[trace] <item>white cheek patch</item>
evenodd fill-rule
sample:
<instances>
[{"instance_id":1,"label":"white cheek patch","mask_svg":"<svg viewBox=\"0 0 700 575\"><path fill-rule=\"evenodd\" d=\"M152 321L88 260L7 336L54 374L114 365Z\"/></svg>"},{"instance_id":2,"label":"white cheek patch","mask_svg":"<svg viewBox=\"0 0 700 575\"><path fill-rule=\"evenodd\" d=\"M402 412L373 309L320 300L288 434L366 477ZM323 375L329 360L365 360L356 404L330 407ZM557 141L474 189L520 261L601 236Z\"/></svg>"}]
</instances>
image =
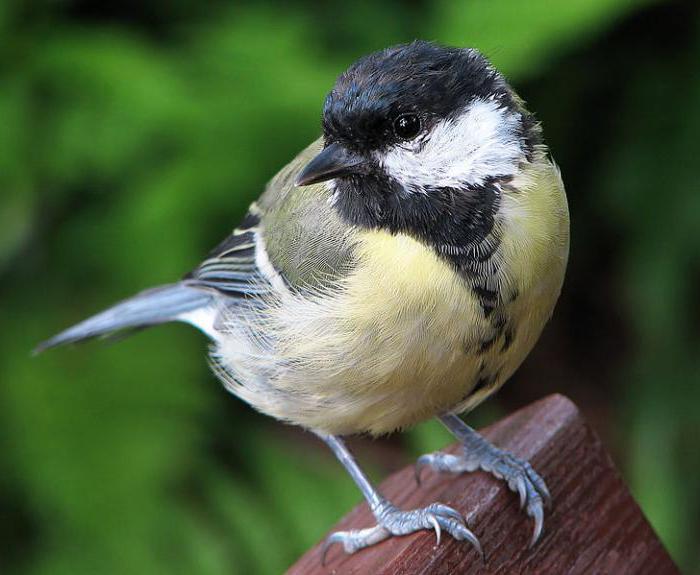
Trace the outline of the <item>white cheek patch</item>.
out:
<instances>
[{"instance_id":1,"label":"white cheek patch","mask_svg":"<svg viewBox=\"0 0 700 575\"><path fill-rule=\"evenodd\" d=\"M476 100L458 118L442 121L436 125L423 143L419 142L413 145L397 146L378 158L387 173L395 179L409 192L420 192L427 187L462 187L466 185L478 185L490 177L510 175L515 173L523 152L518 133L520 115L503 107L495 100Z\"/></svg>"}]
</instances>

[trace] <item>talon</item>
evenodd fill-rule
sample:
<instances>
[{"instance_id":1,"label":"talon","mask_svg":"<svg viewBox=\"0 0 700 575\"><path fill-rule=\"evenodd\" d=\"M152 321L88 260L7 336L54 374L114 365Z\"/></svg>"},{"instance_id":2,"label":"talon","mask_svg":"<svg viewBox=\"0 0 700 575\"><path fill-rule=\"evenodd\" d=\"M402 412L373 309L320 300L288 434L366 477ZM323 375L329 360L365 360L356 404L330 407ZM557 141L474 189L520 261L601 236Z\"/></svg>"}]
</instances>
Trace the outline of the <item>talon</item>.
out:
<instances>
[{"instance_id":1,"label":"talon","mask_svg":"<svg viewBox=\"0 0 700 575\"><path fill-rule=\"evenodd\" d=\"M524 507L527 499L527 490L526 486L525 481L521 476L517 482L516 488L520 498L520 507L521 511Z\"/></svg>"},{"instance_id":2,"label":"talon","mask_svg":"<svg viewBox=\"0 0 700 575\"><path fill-rule=\"evenodd\" d=\"M480 544L479 540L475 537L474 537L468 541L474 546L481 558L483 563L486 564L486 557L484 552Z\"/></svg>"},{"instance_id":3,"label":"talon","mask_svg":"<svg viewBox=\"0 0 700 575\"><path fill-rule=\"evenodd\" d=\"M535 525L532 538L530 544L530 549L534 546L540 537L543 529L543 512L542 505L538 504L529 509L527 514L534 518Z\"/></svg>"},{"instance_id":4,"label":"talon","mask_svg":"<svg viewBox=\"0 0 700 575\"><path fill-rule=\"evenodd\" d=\"M465 538L476 550L481 557L485 563L485 556L482 548L480 543L478 539L470 530L465 527Z\"/></svg>"},{"instance_id":5,"label":"talon","mask_svg":"<svg viewBox=\"0 0 700 575\"><path fill-rule=\"evenodd\" d=\"M458 521L462 525L466 526L466 522L464 518L461 513L450 507L442 504L435 504L432 508L442 514L447 515Z\"/></svg>"},{"instance_id":6,"label":"talon","mask_svg":"<svg viewBox=\"0 0 700 575\"><path fill-rule=\"evenodd\" d=\"M322 549L321 565L325 567L326 564L328 551L331 545L326 542L324 542Z\"/></svg>"},{"instance_id":7,"label":"talon","mask_svg":"<svg viewBox=\"0 0 700 575\"><path fill-rule=\"evenodd\" d=\"M475 535L467 528L464 517L456 510L446 505L439 503L435 503L424 508L407 511L402 511L387 502L382 506L381 511L375 509L375 514L378 524L374 527L357 531L339 532L328 538L324 550L333 542L342 541L347 552L351 553L359 549L375 544L391 535L400 536L431 528L435 532L436 540L436 545L440 545L443 532L447 532L457 540L469 540L481 554L481 547Z\"/></svg>"},{"instance_id":8,"label":"talon","mask_svg":"<svg viewBox=\"0 0 700 575\"><path fill-rule=\"evenodd\" d=\"M533 483L535 488L542 498L545 505L548 506L551 504L551 495L545 483L542 479L534 470L528 462L526 469L527 476L529 480Z\"/></svg>"},{"instance_id":9,"label":"talon","mask_svg":"<svg viewBox=\"0 0 700 575\"><path fill-rule=\"evenodd\" d=\"M327 537L322 546L322 555L321 562L322 566L326 566L327 555L329 550L333 544L342 540L343 539L336 537L344 532L336 532Z\"/></svg>"},{"instance_id":10,"label":"talon","mask_svg":"<svg viewBox=\"0 0 700 575\"><path fill-rule=\"evenodd\" d=\"M375 526L359 530L339 531L333 533L327 537L322 546L322 565L325 565L329 549L335 543L342 543L344 551L349 555L359 550L379 542L389 537L390 533L380 525Z\"/></svg>"},{"instance_id":11,"label":"talon","mask_svg":"<svg viewBox=\"0 0 700 575\"><path fill-rule=\"evenodd\" d=\"M431 457L428 453L418 458L414 467L414 475L417 485L420 486L422 482L421 477L422 470L427 466L431 466Z\"/></svg>"},{"instance_id":12,"label":"talon","mask_svg":"<svg viewBox=\"0 0 700 575\"><path fill-rule=\"evenodd\" d=\"M414 476L416 483L420 488L421 485L421 471L422 471L424 467L424 463L422 463L420 458L419 458L416 463L414 467Z\"/></svg>"},{"instance_id":13,"label":"talon","mask_svg":"<svg viewBox=\"0 0 700 575\"><path fill-rule=\"evenodd\" d=\"M539 491L543 499L545 506L550 507L551 505L551 495L545 483L540 479L542 478L537 477L540 481L537 483Z\"/></svg>"},{"instance_id":14,"label":"talon","mask_svg":"<svg viewBox=\"0 0 700 575\"><path fill-rule=\"evenodd\" d=\"M510 489L518 495L520 508L526 510L528 515L534 519L535 524L530 546L534 545L539 539L543 530L544 514L543 507L551 505L551 497L544 481L527 461L518 458L490 444L472 430L457 435L463 441L464 451L461 457L438 452L421 456L416 463L416 477L420 481L420 473L423 467L427 465L440 472L458 473L480 469L488 472L499 479L503 479ZM458 518L449 510L440 509L443 515L463 523L463 517ZM483 553L476 538L464 535L463 538L468 538L483 557ZM445 525L441 523L444 530Z\"/></svg>"},{"instance_id":15,"label":"talon","mask_svg":"<svg viewBox=\"0 0 700 575\"><path fill-rule=\"evenodd\" d=\"M432 524L436 534L436 546L439 546L441 541L441 528L439 523L436 517L432 514L428 516L428 521Z\"/></svg>"}]
</instances>

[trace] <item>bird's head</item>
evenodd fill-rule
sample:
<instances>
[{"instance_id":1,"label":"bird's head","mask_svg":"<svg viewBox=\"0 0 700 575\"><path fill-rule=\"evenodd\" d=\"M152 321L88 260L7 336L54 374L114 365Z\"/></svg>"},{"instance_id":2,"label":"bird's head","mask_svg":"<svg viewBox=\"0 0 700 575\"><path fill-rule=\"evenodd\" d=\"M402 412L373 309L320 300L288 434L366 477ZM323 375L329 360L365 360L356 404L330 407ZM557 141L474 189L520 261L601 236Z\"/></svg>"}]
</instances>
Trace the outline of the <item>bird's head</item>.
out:
<instances>
[{"instance_id":1,"label":"bird's head","mask_svg":"<svg viewBox=\"0 0 700 575\"><path fill-rule=\"evenodd\" d=\"M476 50L445 47L421 40L374 53L359 60L340 76L326 99L323 112L324 148L297 176L296 185L305 185L329 180L333 192L333 201L341 213L354 224L399 229L417 224L426 227L431 219L439 219L447 208L461 197L466 203L479 204L478 192L495 180L506 180L515 176L523 162L531 158L539 142L539 127L498 71Z\"/></svg>"}]
</instances>

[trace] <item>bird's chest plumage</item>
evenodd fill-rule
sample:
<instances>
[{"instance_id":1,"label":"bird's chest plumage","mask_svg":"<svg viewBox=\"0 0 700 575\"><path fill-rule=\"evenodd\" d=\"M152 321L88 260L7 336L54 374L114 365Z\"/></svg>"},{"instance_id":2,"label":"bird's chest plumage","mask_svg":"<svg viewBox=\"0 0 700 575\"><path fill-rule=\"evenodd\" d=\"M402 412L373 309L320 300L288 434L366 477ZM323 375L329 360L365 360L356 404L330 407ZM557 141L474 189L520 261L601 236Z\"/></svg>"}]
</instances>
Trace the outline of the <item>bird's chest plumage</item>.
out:
<instances>
[{"instance_id":1,"label":"bird's chest plumage","mask_svg":"<svg viewBox=\"0 0 700 575\"><path fill-rule=\"evenodd\" d=\"M562 284L568 248L568 220L565 201L558 174L553 169L539 179L541 199L534 194L504 200L498 248L489 264L474 278L458 272L436 250L408 236L379 230L358 231L354 240L354 268L340 280L316 293L284 293L270 306L249 316L245 331L233 334L221 354L236 381L234 392L265 413L313 429L338 434L362 432L383 433L411 425L446 410L471 408L497 389L519 365L535 343L554 306ZM273 333L275 338L260 340L257 333Z\"/></svg>"},{"instance_id":2,"label":"bird's chest plumage","mask_svg":"<svg viewBox=\"0 0 700 575\"><path fill-rule=\"evenodd\" d=\"M364 236L360 249L361 265L355 278L348 282L348 324L362 334L362 354L366 359L364 372L354 385L363 388L364 397L374 396L376 403L365 407L362 417L368 429L380 432L407 425L464 403L474 404L497 388L522 360L527 331L518 328L522 308L541 307L536 288L521 294L503 266L493 266L488 270L494 277L468 278L458 272L430 248L405 235L392 235L382 232L370 232ZM486 296L482 285L499 284ZM542 291L544 298L552 297Z\"/></svg>"}]
</instances>

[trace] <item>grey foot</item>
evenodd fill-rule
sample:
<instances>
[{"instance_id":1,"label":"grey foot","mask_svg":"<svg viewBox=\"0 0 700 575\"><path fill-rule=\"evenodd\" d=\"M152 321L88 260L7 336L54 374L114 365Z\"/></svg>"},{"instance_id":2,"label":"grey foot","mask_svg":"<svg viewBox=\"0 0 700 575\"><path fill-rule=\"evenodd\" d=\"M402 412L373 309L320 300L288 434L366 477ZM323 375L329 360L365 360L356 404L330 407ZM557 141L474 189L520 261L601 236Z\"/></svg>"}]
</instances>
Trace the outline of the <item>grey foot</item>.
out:
<instances>
[{"instance_id":1,"label":"grey foot","mask_svg":"<svg viewBox=\"0 0 700 575\"><path fill-rule=\"evenodd\" d=\"M330 547L335 543L341 543L346 553L353 553L361 549L375 544L393 535L406 535L420 530L431 529L435 531L437 541L439 545L442 531L448 532L455 539L469 541L482 556L482 550L478 539L466 526L462 515L451 507L436 503L423 508L409 511L402 511L384 499L376 508L372 510L378 522L376 526L360 530L340 531L331 534L323 544L323 563Z\"/></svg>"},{"instance_id":2,"label":"grey foot","mask_svg":"<svg viewBox=\"0 0 700 575\"><path fill-rule=\"evenodd\" d=\"M540 537L543 527L544 512L543 507L550 502L550 494L543 479L539 476L528 462L514 456L506 451L497 448L479 437L483 443L477 446L473 445L465 445L464 454L459 456L438 452L424 455L419 458L416 464L416 479L420 484L420 475L423 468L428 466L440 472L458 473L474 471L480 469L490 473L496 477L505 480L511 490L519 494L521 508L525 508L528 515L534 519L535 524L530 546L534 545Z\"/></svg>"}]
</instances>

